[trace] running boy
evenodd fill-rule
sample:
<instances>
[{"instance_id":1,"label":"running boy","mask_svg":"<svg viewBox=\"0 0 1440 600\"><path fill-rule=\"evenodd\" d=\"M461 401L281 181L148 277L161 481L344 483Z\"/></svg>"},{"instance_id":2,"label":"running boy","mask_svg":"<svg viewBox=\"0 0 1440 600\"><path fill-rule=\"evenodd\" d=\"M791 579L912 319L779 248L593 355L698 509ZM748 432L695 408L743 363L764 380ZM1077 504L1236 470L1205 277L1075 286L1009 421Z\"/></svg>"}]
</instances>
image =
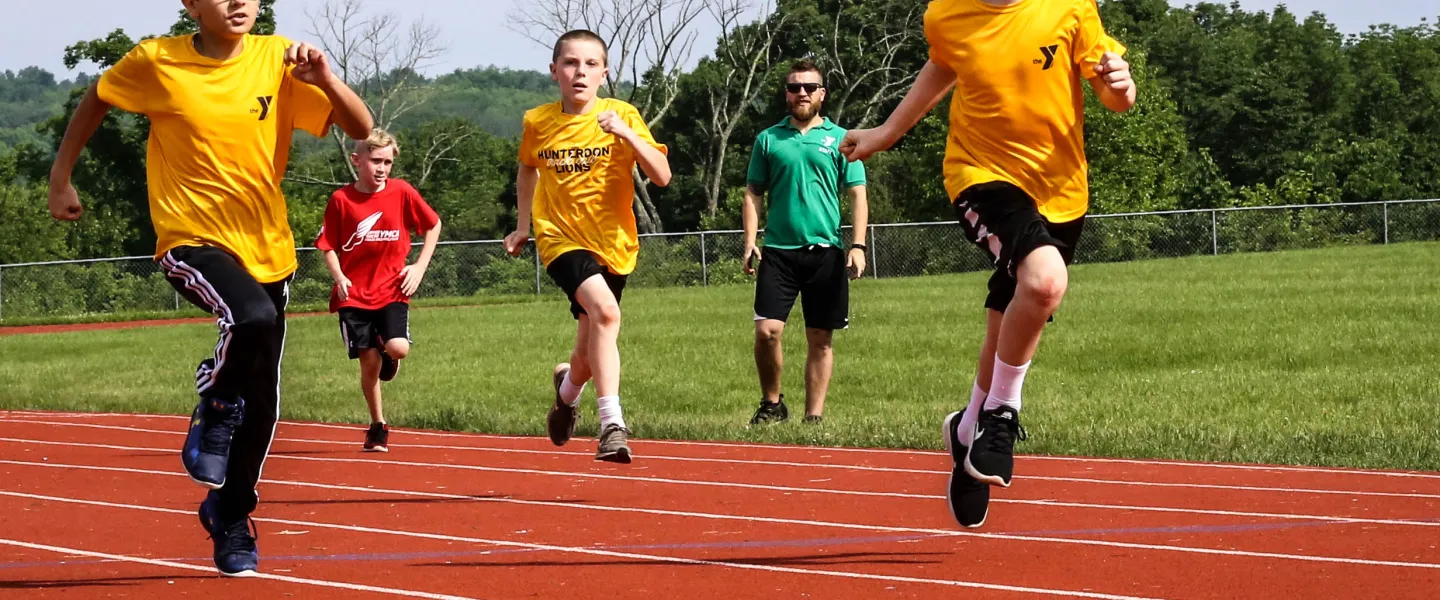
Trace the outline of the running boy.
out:
<instances>
[{"instance_id":1,"label":"running boy","mask_svg":"<svg viewBox=\"0 0 1440 600\"><path fill-rule=\"evenodd\" d=\"M1084 151L1082 78L1087 81L1107 109L1123 113L1133 106L1137 93L1122 46L1104 32L1094 0L940 0L929 4L924 25L931 55L905 98L881 127L849 132L841 149L853 161L890 147L954 87L944 171L945 185L968 238L989 255L997 268L989 283L987 327L969 405L944 419L944 437L953 462L948 498L953 515L963 527L979 527L988 510L989 485L1009 486L1013 470L1013 443L1026 435L1018 420L1022 384L1044 327L1064 297L1071 262L1088 207L1088 167Z\"/></svg>"},{"instance_id":2,"label":"running boy","mask_svg":"<svg viewBox=\"0 0 1440 600\"><path fill-rule=\"evenodd\" d=\"M360 384L372 418L363 447L364 451L388 452L388 427L382 409L381 382L394 380L401 360L408 356L411 343L408 324L408 301L422 282L441 232L439 217L408 182L388 178L399 150L395 138L378 128L365 140L357 141L350 159L356 170L357 181L333 193L326 208L323 225L315 246L324 253L324 261L335 283L330 300L330 312L338 312L341 334L351 360L360 360ZM411 248L410 230L424 233L424 244L414 265L404 265Z\"/></svg>"},{"instance_id":3,"label":"running boy","mask_svg":"<svg viewBox=\"0 0 1440 600\"><path fill-rule=\"evenodd\" d=\"M620 360L617 342L621 317L619 303L628 275L635 267L639 247L633 206L634 182L631 171L637 164L656 185L667 186L671 177L666 146L655 141L636 108L624 102L595 95L608 74L608 51L602 39L591 31L575 30L562 35L554 46L550 72L560 88L561 100L529 110L523 118L523 135L519 152L517 229L505 238L506 251L518 257L533 225L538 253L550 276L571 300L571 313L578 321L576 340L568 363L559 363L552 372L556 398L547 417L547 431L554 445L564 445L574 433L581 391L589 380L595 379L600 429L596 460L630 463L629 433L622 415L619 392Z\"/></svg>"},{"instance_id":4,"label":"running boy","mask_svg":"<svg viewBox=\"0 0 1440 600\"><path fill-rule=\"evenodd\" d=\"M373 123L364 103L330 70L327 57L318 49L277 36L251 36L259 3L246 0L184 0L185 9L198 26L198 34L143 40L88 89L70 121L50 174L49 207L54 218L76 220L82 209L69 177L82 149L111 107L148 116L151 124L147 154L148 203L158 242L155 256L171 284L184 298L216 316L220 333L213 357L203 360L195 374L199 399L182 452L182 462L191 479L210 490L198 512L213 541L215 565L224 576L254 575L259 558L248 517L258 502L256 487L279 413L280 372L289 281L298 264L281 185L295 128L322 137L334 121L351 137L366 137Z\"/></svg>"}]
</instances>

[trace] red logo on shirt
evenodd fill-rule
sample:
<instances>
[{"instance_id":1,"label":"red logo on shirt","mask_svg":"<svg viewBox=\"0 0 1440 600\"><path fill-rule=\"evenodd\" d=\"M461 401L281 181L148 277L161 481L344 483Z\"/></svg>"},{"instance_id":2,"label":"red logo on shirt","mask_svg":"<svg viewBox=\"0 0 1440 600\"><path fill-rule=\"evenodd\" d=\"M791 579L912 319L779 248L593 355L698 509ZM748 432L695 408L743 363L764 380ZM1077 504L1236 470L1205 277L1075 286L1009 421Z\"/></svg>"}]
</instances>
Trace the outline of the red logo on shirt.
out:
<instances>
[{"instance_id":1,"label":"red logo on shirt","mask_svg":"<svg viewBox=\"0 0 1440 600\"><path fill-rule=\"evenodd\" d=\"M389 242L400 241L401 230L371 230L383 215L383 211L378 211L359 222L355 232L343 246L342 250L348 252L364 242Z\"/></svg>"}]
</instances>

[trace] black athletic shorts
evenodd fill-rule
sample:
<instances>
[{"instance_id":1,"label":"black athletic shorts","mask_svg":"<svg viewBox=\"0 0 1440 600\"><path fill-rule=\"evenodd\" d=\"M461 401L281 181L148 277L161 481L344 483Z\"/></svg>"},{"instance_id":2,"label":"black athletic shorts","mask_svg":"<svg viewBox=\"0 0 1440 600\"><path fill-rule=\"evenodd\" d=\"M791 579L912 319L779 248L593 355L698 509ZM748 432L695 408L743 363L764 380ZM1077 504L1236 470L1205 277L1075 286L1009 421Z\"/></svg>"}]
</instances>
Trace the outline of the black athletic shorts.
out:
<instances>
[{"instance_id":1,"label":"black athletic shorts","mask_svg":"<svg viewBox=\"0 0 1440 600\"><path fill-rule=\"evenodd\" d=\"M1050 223L1039 212L1035 201L1019 187L1007 182L990 182L971 186L962 192L953 203L966 236L991 258L997 269L989 281L989 290L984 307L1003 313L1013 299L1017 285L1015 270L1027 255L1041 246L1056 246L1067 266L1072 262L1084 223L1084 217L1064 223Z\"/></svg>"},{"instance_id":2,"label":"black athletic shorts","mask_svg":"<svg viewBox=\"0 0 1440 600\"><path fill-rule=\"evenodd\" d=\"M574 250L565 253L553 260L545 269L556 285L565 292L571 303L570 309L573 317L578 320L579 316L586 313L576 299L576 294L582 283L594 275L601 275L619 303L626 284L627 276L616 274L600 263L593 253L585 250Z\"/></svg>"},{"instance_id":3,"label":"black athletic shorts","mask_svg":"<svg viewBox=\"0 0 1440 600\"><path fill-rule=\"evenodd\" d=\"M758 272L754 304L755 320L773 319L786 322L798 295L803 296L802 307L807 328L832 330L848 328L848 296L849 274L846 265L846 252L838 247L812 245L797 249L763 248Z\"/></svg>"},{"instance_id":4,"label":"black athletic shorts","mask_svg":"<svg viewBox=\"0 0 1440 600\"><path fill-rule=\"evenodd\" d=\"M342 307L337 311L343 340L348 350L350 359L357 359L363 349L373 348L382 351L385 343L392 339L403 338L410 342L408 322L408 304L403 302L394 302L379 309L371 310L348 307Z\"/></svg>"}]
</instances>

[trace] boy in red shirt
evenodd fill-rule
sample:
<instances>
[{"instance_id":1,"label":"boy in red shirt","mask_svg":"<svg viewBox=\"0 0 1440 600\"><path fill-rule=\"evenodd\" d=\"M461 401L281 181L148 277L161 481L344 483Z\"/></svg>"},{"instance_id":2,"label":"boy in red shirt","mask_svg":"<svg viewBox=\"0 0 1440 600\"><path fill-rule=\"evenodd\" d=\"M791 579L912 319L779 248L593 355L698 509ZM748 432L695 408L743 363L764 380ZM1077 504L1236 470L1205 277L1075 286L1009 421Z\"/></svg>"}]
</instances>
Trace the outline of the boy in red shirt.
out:
<instances>
[{"instance_id":1,"label":"boy in red shirt","mask_svg":"<svg viewBox=\"0 0 1440 600\"><path fill-rule=\"evenodd\" d=\"M388 425L383 416L380 382L394 379L400 363L409 353L408 301L420 285L438 241L441 229L438 216L413 187L403 180L388 178L399 149L395 138L378 128L365 140L357 142L350 157L358 176L356 182L333 193L326 208L324 222L316 243L335 282L330 301L330 312L338 312L341 332L351 359L360 359L362 388L372 417L363 448L367 451L388 452ZM411 246L410 231L424 232L424 245L414 265L404 265Z\"/></svg>"}]
</instances>

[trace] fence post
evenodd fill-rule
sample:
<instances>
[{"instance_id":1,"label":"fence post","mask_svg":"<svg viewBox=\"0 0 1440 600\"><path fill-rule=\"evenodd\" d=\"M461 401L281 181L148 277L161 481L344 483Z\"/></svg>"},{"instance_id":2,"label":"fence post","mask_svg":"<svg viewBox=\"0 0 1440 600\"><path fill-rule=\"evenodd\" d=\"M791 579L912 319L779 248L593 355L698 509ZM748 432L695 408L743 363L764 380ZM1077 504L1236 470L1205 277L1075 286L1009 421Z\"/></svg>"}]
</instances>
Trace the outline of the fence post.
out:
<instances>
[{"instance_id":1,"label":"fence post","mask_svg":"<svg viewBox=\"0 0 1440 600\"><path fill-rule=\"evenodd\" d=\"M177 290L174 294L174 309L179 312L180 309L180 295Z\"/></svg>"},{"instance_id":2,"label":"fence post","mask_svg":"<svg viewBox=\"0 0 1440 600\"><path fill-rule=\"evenodd\" d=\"M872 277L876 278L880 277L878 258L876 247L877 247L876 230L875 226L872 224L868 226L869 230L868 245L871 252L871 259L870 257Z\"/></svg>"},{"instance_id":3,"label":"fence post","mask_svg":"<svg viewBox=\"0 0 1440 600\"><path fill-rule=\"evenodd\" d=\"M538 246L536 246L533 252L534 257L535 277L535 292L537 296L541 294L541 273L542 269L538 253Z\"/></svg>"},{"instance_id":4,"label":"fence post","mask_svg":"<svg viewBox=\"0 0 1440 600\"><path fill-rule=\"evenodd\" d=\"M702 287L708 287L708 264L705 232L702 230L700 233L700 244L702 268Z\"/></svg>"},{"instance_id":5,"label":"fence post","mask_svg":"<svg viewBox=\"0 0 1440 600\"><path fill-rule=\"evenodd\" d=\"M1387 201L1382 204L1383 214L1383 243L1388 245L1389 237L1389 231L1388 208L1390 203Z\"/></svg>"},{"instance_id":6,"label":"fence post","mask_svg":"<svg viewBox=\"0 0 1440 600\"><path fill-rule=\"evenodd\" d=\"M1212 255L1218 256L1218 224L1217 211L1213 209L1211 210L1212 222Z\"/></svg>"}]
</instances>

